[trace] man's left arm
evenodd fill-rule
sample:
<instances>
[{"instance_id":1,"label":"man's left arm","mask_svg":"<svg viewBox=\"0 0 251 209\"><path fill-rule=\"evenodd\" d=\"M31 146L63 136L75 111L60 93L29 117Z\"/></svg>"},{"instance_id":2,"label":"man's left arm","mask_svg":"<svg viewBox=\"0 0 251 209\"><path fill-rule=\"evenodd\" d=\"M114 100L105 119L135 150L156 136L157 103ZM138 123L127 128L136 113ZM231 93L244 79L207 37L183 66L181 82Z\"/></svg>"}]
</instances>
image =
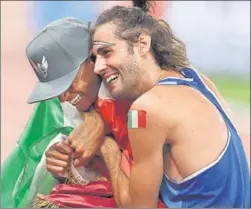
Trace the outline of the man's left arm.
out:
<instances>
[{"instance_id":1,"label":"man's left arm","mask_svg":"<svg viewBox=\"0 0 251 209\"><path fill-rule=\"evenodd\" d=\"M109 146L109 140L107 140L101 148L101 153L107 165L112 183L116 202L119 207L153 207L151 208L157 207L157 205L159 194L159 190L163 175L163 146L165 142L165 135L166 131L159 117L160 113L156 113L147 106L143 106L139 104L133 104L131 108L130 112L137 113L145 111L145 119L144 114L137 118L140 120L145 120L146 123L142 123L141 127L129 127L128 130L129 139L132 147L133 155L133 166L130 177L128 179L119 168L120 158L120 152L116 148Z\"/></svg>"}]
</instances>

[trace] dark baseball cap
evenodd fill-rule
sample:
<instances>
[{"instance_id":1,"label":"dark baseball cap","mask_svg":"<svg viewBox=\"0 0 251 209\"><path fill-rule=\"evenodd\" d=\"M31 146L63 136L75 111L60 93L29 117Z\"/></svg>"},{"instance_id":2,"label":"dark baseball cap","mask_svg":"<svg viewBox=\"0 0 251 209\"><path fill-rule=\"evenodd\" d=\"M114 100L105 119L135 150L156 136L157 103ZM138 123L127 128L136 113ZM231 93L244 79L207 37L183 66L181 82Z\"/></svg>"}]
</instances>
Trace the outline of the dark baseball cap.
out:
<instances>
[{"instance_id":1,"label":"dark baseball cap","mask_svg":"<svg viewBox=\"0 0 251 209\"><path fill-rule=\"evenodd\" d=\"M26 54L29 61L39 80L36 85L27 102L32 103L56 97L67 90L71 85L79 70L80 66L89 56L91 52L91 34L89 28L90 24L86 24L80 20L72 17L65 18L59 19L50 23L29 43L26 49Z\"/></svg>"}]
</instances>

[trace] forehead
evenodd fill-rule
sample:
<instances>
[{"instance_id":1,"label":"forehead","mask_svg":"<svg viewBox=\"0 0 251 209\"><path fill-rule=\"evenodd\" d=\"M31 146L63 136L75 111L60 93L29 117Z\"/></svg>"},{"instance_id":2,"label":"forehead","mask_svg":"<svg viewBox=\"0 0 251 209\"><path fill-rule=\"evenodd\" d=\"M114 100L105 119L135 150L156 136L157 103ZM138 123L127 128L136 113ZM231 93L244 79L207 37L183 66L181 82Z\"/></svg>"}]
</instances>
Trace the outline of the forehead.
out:
<instances>
[{"instance_id":1,"label":"forehead","mask_svg":"<svg viewBox=\"0 0 251 209\"><path fill-rule=\"evenodd\" d=\"M97 27L93 36L92 43L93 41L93 52L96 53L98 48L110 47L114 46L118 40L115 36L114 34L116 27L115 25L110 23L107 23L103 25Z\"/></svg>"},{"instance_id":2,"label":"forehead","mask_svg":"<svg viewBox=\"0 0 251 209\"><path fill-rule=\"evenodd\" d=\"M93 36L93 42L102 41L100 42L104 41L102 42L108 42L108 40L112 40L116 39L114 34L116 27L114 24L110 23L107 23L97 27Z\"/></svg>"}]
</instances>

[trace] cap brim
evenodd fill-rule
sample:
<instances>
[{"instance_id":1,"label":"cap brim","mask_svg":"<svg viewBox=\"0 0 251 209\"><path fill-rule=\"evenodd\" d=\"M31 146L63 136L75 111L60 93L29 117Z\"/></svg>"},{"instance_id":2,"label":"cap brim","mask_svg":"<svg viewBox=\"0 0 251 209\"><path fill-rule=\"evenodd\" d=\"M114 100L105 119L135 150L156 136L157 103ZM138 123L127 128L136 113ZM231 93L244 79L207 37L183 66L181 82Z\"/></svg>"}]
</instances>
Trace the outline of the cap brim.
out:
<instances>
[{"instance_id":1,"label":"cap brim","mask_svg":"<svg viewBox=\"0 0 251 209\"><path fill-rule=\"evenodd\" d=\"M27 101L29 104L41 101L50 99L58 96L67 90L71 85L77 74L79 70L79 67L77 67L69 73L61 77L51 81L47 82L38 82L35 87L35 88L29 97Z\"/></svg>"}]
</instances>

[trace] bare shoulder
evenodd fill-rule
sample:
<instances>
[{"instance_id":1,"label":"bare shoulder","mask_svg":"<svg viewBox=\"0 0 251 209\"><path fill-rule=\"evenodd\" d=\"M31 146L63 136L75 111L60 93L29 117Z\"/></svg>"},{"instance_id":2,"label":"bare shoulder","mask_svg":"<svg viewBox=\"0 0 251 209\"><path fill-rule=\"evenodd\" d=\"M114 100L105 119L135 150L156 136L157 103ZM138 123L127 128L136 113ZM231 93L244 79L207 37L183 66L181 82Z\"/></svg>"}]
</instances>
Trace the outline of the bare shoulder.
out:
<instances>
[{"instance_id":1,"label":"bare shoulder","mask_svg":"<svg viewBox=\"0 0 251 209\"><path fill-rule=\"evenodd\" d=\"M165 128L168 132L167 135L171 135L176 128L182 124L189 123L190 119L198 117L199 119L201 116L206 114L205 111L206 109L208 113L215 110L212 107L211 102L206 99L200 92L188 86L182 85L160 85L154 87L136 100L131 107L131 109L142 109L146 111L149 116L149 120L154 122L157 121L158 125Z\"/></svg>"},{"instance_id":2,"label":"bare shoulder","mask_svg":"<svg viewBox=\"0 0 251 209\"><path fill-rule=\"evenodd\" d=\"M143 108L141 107L147 108L147 110L156 114L160 114L161 111L166 110L167 104L172 105L173 102L175 102L177 95L175 91L173 90L177 89L177 86L155 86L155 87L145 93L138 98L134 101L131 107L138 108L138 107ZM162 110L160 111L155 111L157 110Z\"/></svg>"},{"instance_id":3,"label":"bare shoulder","mask_svg":"<svg viewBox=\"0 0 251 209\"><path fill-rule=\"evenodd\" d=\"M134 163L143 158L141 156L151 155L150 153L152 153L158 150L162 150L162 148L166 140L166 123L161 116L162 107L158 100L154 94L148 92L137 99L133 103L130 108L128 115L128 132L129 140L131 144L134 158Z\"/></svg>"},{"instance_id":4,"label":"bare shoulder","mask_svg":"<svg viewBox=\"0 0 251 209\"><path fill-rule=\"evenodd\" d=\"M159 87L155 88L155 87L144 94L134 101L130 108L130 112L135 112L144 111L145 113L146 127L143 129L129 129L128 131L134 135L142 135L143 138L146 138L146 136L154 136L155 139L160 138L161 142L166 142L168 136L172 131L176 125L176 116L175 112L178 111L177 107L175 104L179 101L175 101L177 96L173 93L169 93L172 94L168 96L169 92L173 92L173 88Z\"/></svg>"},{"instance_id":5,"label":"bare shoulder","mask_svg":"<svg viewBox=\"0 0 251 209\"><path fill-rule=\"evenodd\" d=\"M160 86L156 86L138 98L132 105L132 107L138 108L142 108L143 107L153 114L159 115L163 115L164 112L166 116L172 117L173 113L173 111L181 107L180 101L184 101L184 97L187 93L188 90L189 92L189 88L185 86L169 85L158 85Z\"/></svg>"}]
</instances>

